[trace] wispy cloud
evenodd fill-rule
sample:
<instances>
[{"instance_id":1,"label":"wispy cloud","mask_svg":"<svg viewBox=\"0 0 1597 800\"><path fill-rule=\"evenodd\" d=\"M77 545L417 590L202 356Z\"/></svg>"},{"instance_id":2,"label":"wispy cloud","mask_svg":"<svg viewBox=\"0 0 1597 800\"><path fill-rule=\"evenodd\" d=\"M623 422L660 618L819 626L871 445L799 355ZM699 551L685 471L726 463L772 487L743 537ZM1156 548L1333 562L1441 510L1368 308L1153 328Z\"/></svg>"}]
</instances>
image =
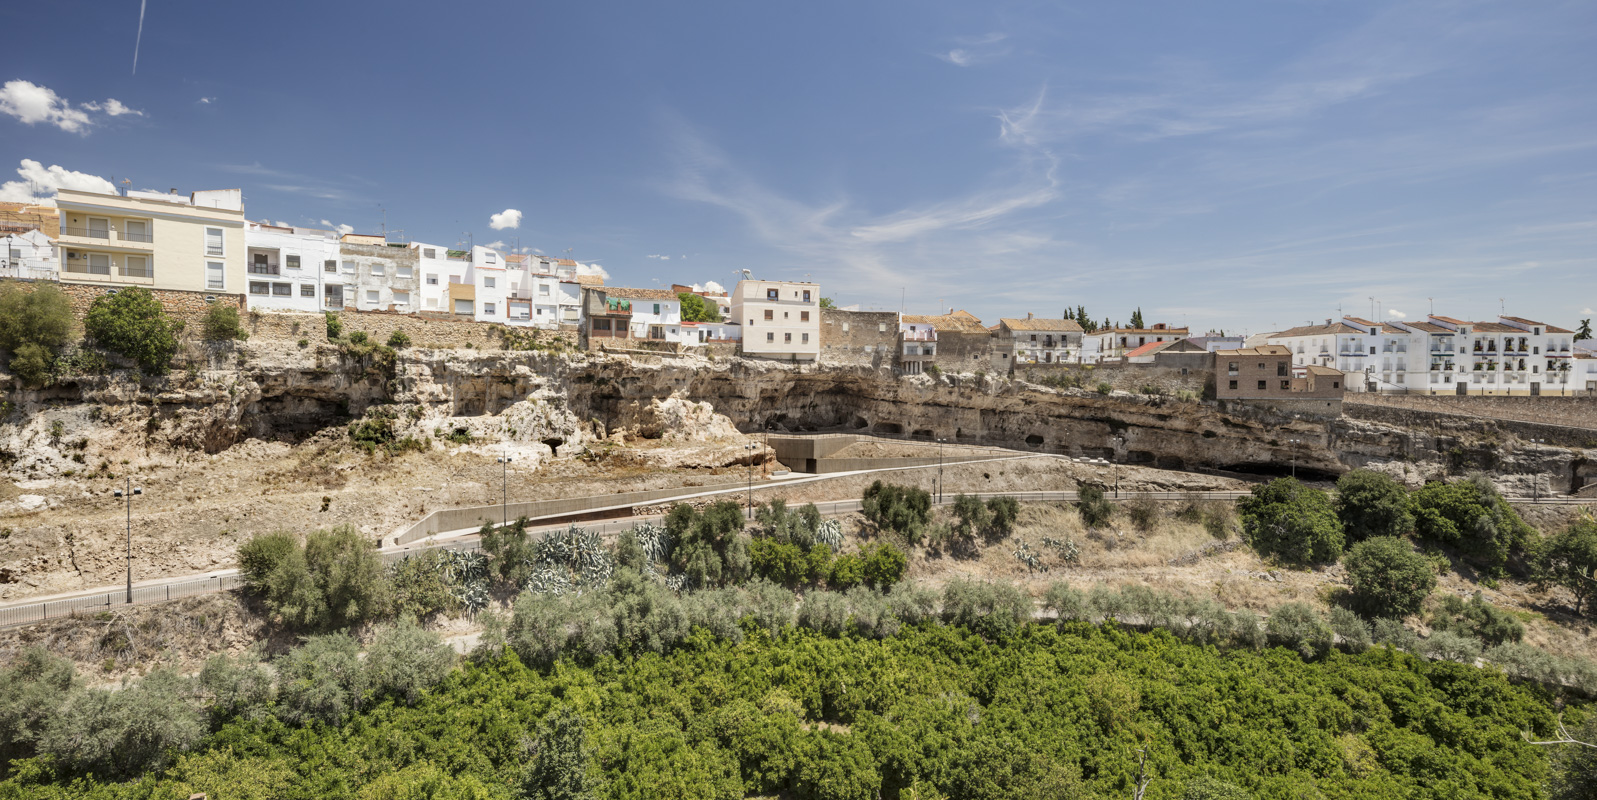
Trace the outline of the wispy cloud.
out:
<instances>
[{"instance_id":1,"label":"wispy cloud","mask_svg":"<svg viewBox=\"0 0 1597 800\"><path fill-rule=\"evenodd\" d=\"M1387 309L1386 313L1388 317L1399 320L1406 319L1408 315L1401 311L1394 309Z\"/></svg>"},{"instance_id":2,"label":"wispy cloud","mask_svg":"<svg viewBox=\"0 0 1597 800\"><path fill-rule=\"evenodd\" d=\"M998 46L1008 38L1004 33L992 33L983 36L958 39L954 48L936 54L938 58L960 67L968 67L1002 57L1010 52L1009 48Z\"/></svg>"},{"instance_id":3,"label":"wispy cloud","mask_svg":"<svg viewBox=\"0 0 1597 800\"><path fill-rule=\"evenodd\" d=\"M353 233L355 229L351 226L346 224L336 224L325 218L320 220L320 224L325 228L333 230L342 235Z\"/></svg>"},{"instance_id":4,"label":"wispy cloud","mask_svg":"<svg viewBox=\"0 0 1597 800\"><path fill-rule=\"evenodd\" d=\"M207 96L199 98L196 102L198 104L211 104L217 99L214 97Z\"/></svg>"},{"instance_id":5,"label":"wispy cloud","mask_svg":"<svg viewBox=\"0 0 1597 800\"><path fill-rule=\"evenodd\" d=\"M48 88L25 80L11 80L0 86L0 112L31 126L42 122L68 132L85 134L96 123L95 115L102 114L109 117L131 116L144 116L144 112L129 107L114 98L102 102L87 102L75 105Z\"/></svg>"},{"instance_id":6,"label":"wispy cloud","mask_svg":"<svg viewBox=\"0 0 1597 800\"><path fill-rule=\"evenodd\" d=\"M144 22L147 0L141 0L139 18L136 35L135 48L133 59L132 74L136 75L139 51L142 39L142 29Z\"/></svg>"},{"instance_id":7,"label":"wispy cloud","mask_svg":"<svg viewBox=\"0 0 1597 800\"><path fill-rule=\"evenodd\" d=\"M507 246L505 242L501 240L497 240L486 243L481 246L495 250L504 250Z\"/></svg>"},{"instance_id":8,"label":"wispy cloud","mask_svg":"<svg viewBox=\"0 0 1597 800\"><path fill-rule=\"evenodd\" d=\"M667 255L655 254L650 254L645 257L649 259L666 260L670 260L671 256Z\"/></svg>"}]
</instances>

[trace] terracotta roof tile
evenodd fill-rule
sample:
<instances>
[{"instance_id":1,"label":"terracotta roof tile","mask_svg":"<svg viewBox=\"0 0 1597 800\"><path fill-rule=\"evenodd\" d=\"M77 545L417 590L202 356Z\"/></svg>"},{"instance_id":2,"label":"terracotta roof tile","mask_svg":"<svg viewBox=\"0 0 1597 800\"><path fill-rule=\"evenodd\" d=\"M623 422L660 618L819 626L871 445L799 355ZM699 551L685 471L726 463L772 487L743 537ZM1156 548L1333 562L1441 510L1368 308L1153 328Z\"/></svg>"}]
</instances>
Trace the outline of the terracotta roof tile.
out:
<instances>
[{"instance_id":1,"label":"terracotta roof tile","mask_svg":"<svg viewBox=\"0 0 1597 800\"><path fill-rule=\"evenodd\" d=\"M1033 318L1019 319L1000 318L1000 324L1013 330L1052 332L1083 332L1082 326L1074 320Z\"/></svg>"},{"instance_id":2,"label":"terracotta roof tile","mask_svg":"<svg viewBox=\"0 0 1597 800\"><path fill-rule=\"evenodd\" d=\"M663 300L679 300L678 296L669 290L625 287L614 287L605 289L607 296L634 299Z\"/></svg>"},{"instance_id":3,"label":"terracotta roof tile","mask_svg":"<svg viewBox=\"0 0 1597 800\"><path fill-rule=\"evenodd\" d=\"M1361 330L1345 323L1333 323L1332 325L1304 326L1290 329L1269 335L1269 338L1284 338L1308 336L1320 336L1342 334L1362 334Z\"/></svg>"}]
</instances>

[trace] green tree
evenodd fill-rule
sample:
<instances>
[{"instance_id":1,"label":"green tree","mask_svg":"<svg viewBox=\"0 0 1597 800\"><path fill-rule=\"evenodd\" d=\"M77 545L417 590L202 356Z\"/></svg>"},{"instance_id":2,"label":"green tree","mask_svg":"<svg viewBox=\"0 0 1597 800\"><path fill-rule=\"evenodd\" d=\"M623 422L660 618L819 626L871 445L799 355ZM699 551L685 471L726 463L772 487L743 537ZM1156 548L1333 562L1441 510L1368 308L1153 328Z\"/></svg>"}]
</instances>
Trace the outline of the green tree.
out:
<instances>
[{"instance_id":1,"label":"green tree","mask_svg":"<svg viewBox=\"0 0 1597 800\"><path fill-rule=\"evenodd\" d=\"M295 725L318 722L337 728L364 706L369 685L369 676L359 657L359 647L354 638L344 633L308 637L303 644L279 659L279 716Z\"/></svg>"},{"instance_id":2,"label":"green tree","mask_svg":"<svg viewBox=\"0 0 1597 800\"><path fill-rule=\"evenodd\" d=\"M1386 537L1407 535L1414 525L1408 493L1400 483L1390 476L1383 473L1360 469L1347 472L1338 479L1335 507L1349 541L1357 541L1372 537Z\"/></svg>"},{"instance_id":3,"label":"green tree","mask_svg":"<svg viewBox=\"0 0 1597 800\"><path fill-rule=\"evenodd\" d=\"M1143 329L1144 325L1142 313L1139 306L1131 316L1130 327L1137 329Z\"/></svg>"},{"instance_id":4,"label":"green tree","mask_svg":"<svg viewBox=\"0 0 1597 800\"><path fill-rule=\"evenodd\" d=\"M388 347L396 349L402 349L410 346L412 342L411 338L405 331L396 329L391 334L385 343Z\"/></svg>"},{"instance_id":5,"label":"green tree","mask_svg":"<svg viewBox=\"0 0 1597 800\"><path fill-rule=\"evenodd\" d=\"M1576 597L1576 613L1586 613L1591 598L1597 595L1597 521L1586 518L1578 521L1542 544L1537 551L1535 561L1535 575L1538 585L1543 589L1554 585L1566 588Z\"/></svg>"},{"instance_id":6,"label":"green tree","mask_svg":"<svg viewBox=\"0 0 1597 800\"><path fill-rule=\"evenodd\" d=\"M862 551L864 580L871 586L881 591L885 591L902 579L907 567L907 558L901 550L886 542L880 542L868 546Z\"/></svg>"},{"instance_id":7,"label":"green tree","mask_svg":"<svg viewBox=\"0 0 1597 800\"><path fill-rule=\"evenodd\" d=\"M1243 525L1244 535L1251 547L1262 555L1273 556L1292 564L1331 563L1340 557L1343 545L1342 525L1325 493L1306 486L1291 478L1281 478L1252 488L1251 496L1239 502L1238 509Z\"/></svg>"},{"instance_id":8,"label":"green tree","mask_svg":"<svg viewBox=\"0 0 1597 800\"><path fill-rule=\"evenodd\" d=\"M119 690L96 689L75 691L49 721L38 742L39 750L72 769L129 776L164 767L175 752L196 746L208 732L205 720L195 700L193 681L165 667L153 670L137 682L127 683Z\"/></svg>"},{"instance_id":9,"label":"green tree","mask_svg":"<svg viewBox=\"0 0 1597 800\"><path fill-rule=\"evenodd\" d=\"M1179 800L1252 800L1253 795L1234 784L1206 776L1201 776L1187 781Z\"/></svg>"},{"instance_id":10,"label":"green tree","mask_svg":"<svg viewBox=\"0 0 1597 800\"><path fill-rule=\"evenodd\" d=\"M1020 506L1019 501L1015 498L1007 495L990 498L986 504L990 515L989 520L989 535L999 539L1005 538L1012 534L1018 521Z\"/></svg>"},{"instance_id":11,"label":"green tree","mask_svg":"<svg viewBox=\"0 0 1597 800\"><path fill-rule=\"evenodd\" d=\"M1104 496L1102 489L1095 486L1082 484L1078 486L1078 501L1076 505L1083 524L1089 528L1097 528L1107 525L1113 514L1113 506Z\"/></svg>"},{"instance_id":12,"label":"green tree","mask_svg":"<svg viewBox=\"0 0 1597 800\"><path fill-rule=\"evenodd\" d=\"M685 504L677 504L666 516L665 525L673 543L670 558L673 571L686 577L691 587L706 588L739 583L747 579L752 569L747 538L742 535L745 521L741 507L736 501L721 501L700 512Z\"/></svg>"},{"instance_id":13,"label":"green tree","mask_svg":"<svg viewBox=\"0 0 1597 800\"><path fill-rule=\"evenodd\" d=\"M263 721L270 717L276 696L272 673L269 668L250 653L233 656L221 652L206 661L197 679L204 707L209 713L213 726L218 727L233 718L255 722Z\"/></svg>"},{"instance_id":14,"label":"green tree","mask_svg":"<svg viewBox=\"0 0 1597 800\"><path fill-rule=\"evenodd\" d=\"M213 341L246 340L249 334L241 327L239 311L236 305L228 302L211 302L203 319L203 335L206 340Z\"/></svg>"},{"instance_id":15,"label":"green tree","mask_svg":"<svg viewBox=\"0 0 1597 800\"><path fill-rule=\"evenodd\" d=\"M1491 646L1520 642L1524 634L1524 625L1510 613L1489 604L1478 590L1468 601L1453 594L1443 596L1429 622L1432 631L1448 631L1481 640L1485 646Z\"/></svg>"},{"instance_id":16,"label":"green tree","mask_svg":"<svg viewBox=\"0 0 1597 800\"><path fill-rule=\"evenodd\" d=\"M1534 532L1506 502L1486 477L1475 475L1466 480L1449 483L1432 482L1413 494L1415 528L1419 537L1458 549L1466 558L1479 565L1490 575L1501 574L1510 554L1530 541Z\"/></svg>"},{"instance_id":17,"label":"green tree","mask_svg":"<svg viewBox=\"0 0 1597 800\"><path fill-rule=\"evenodd\" d=\"M520 797L530 800L589 800L597 796L598 786L588 775L590 756L586 741L585 720L574 708L563 705L549 712L543 719L520 785Z\"/></svg>"},{"instance_id":18,"label":"green tree","mask_svg":"<svg viewBox=\"0 0 1597 800\"><path fill-rule=\"evenodd\" d=\"M865 491L862 501L862 514L881 530L902 534L912 542L918 541L925 527L931 521L931 498L928 492L920 488L888 484L876 479Z\"/></svg>"},{"instance_id":19,"label":"green tree","mask_svg":"<svg viewBox=\"0 0 1597 800\"><path fill-rule=\"evenodd\" d=\"M1389 617L1402 617L1417 613L1436 584L1436 570L1429 560L1415 550L1406 539L1388 536L1377 536L1365 540L1353 546L1344 560L1355 605L1370 616Z\"/></svg>"},{"instance_id":20,"label":"green tree","mask_svg":"<svg viewBox=\"0 0 1597 800\"><path fill-rule=\"evenodd\" d=\"M1591 318L1581 320L1576 333L1574 337L1574 341L1588 340L1593 338L1591 323Z\"/></svg>"},{"instance_id":21,"label":"green tree","mask_svg":"<svg viewBox=\"0 0 1597 800\"><path fill-rule=\"evenodd\" d=\"M47 348L39 344L29 342L17 346L9 363L10 370L27 386L40 387L49 382L52 368L55 362L54 354Z\"/></svg>"},{"instance_id":22,"label":"green tree","mask_svg":"<svg viewBox=\"0 0 1597 800\"><path fill-rule=\"evenodd\" d=\"M367 682L377 697L389 696L406 705L415 705L424 691L443 680L453 666L456 652L436 634L422 628L412 616L404 615L396 624L380 628L368 649L365 664L368 674Z\"/></svg>"},{"instance_id":23,"label":"green tree","mask_svg":"<svg viewBox=\"0 0 1597 800\"><path fill-rule=\"evenodd\" d=\"M72 661L50 653L41 645L28 645L14 656L10 665L0 669L0 763L31 754L36 739L78 683Z\"/></svg>"},{"instance_id":24,"label":"green tree","mask_svg":"<svg viewBox=\"0 0 1597 800\"><path fill-rule=\"evenodd\" d=\"M264 596L269 610L293 627L312 629L339 628L383 615L391 605L391 589L376 547L350 525L311 532L303 547L283 533L259 535L240 548L241 571L250 589Z\"/></svg>"},{"instance_id":25,"label":"green tree","mask_svg":"<svg viewBox=\"0 0 1597 800\"><path fill-rule=\"evenodd\" d=\"M326 337L329 342L336 342L341 338L343 331L343 324L338 314L334 312L325 312L325 321Z\"/></svg>"},{"instance_id":26,"label":"green tree","mask_svg":"<svg viewBox=\"0 0 1597 800\"><path fill-rule=\"evenodd\" d=\"M681 310L681 317L684 322L721 322L722 318L716 305L691 292L678 293Z\"/></svg>"},{"instance_id":27,"label":"green tree","mask_svg":"<svg viewBox=\"0 0 1597 800\"><path fill-rule=\"evenodd\" d=\"M962 537L971 537L985 530L990 521L990 512L978 497L961 493L956 495L952 507L952 512L957 520L955 529Z\"/></svg>"},{"instance_id":28,"label":"green tree","mask_svg":"<svg viewBox=\"0 0 1597 800\"><path fill-rule=\"evenodd\" d=\"M826 297L821 297L819 300L819 307L823 309L835 309L836 307L832 298Z\"/></svg>"},{"instance_id":29,"label":"green tree","mask_svg":"<svg viewBox=\"0 0 1597 800\"><path fill-rule=\"evenodd\" d=\"M169 320L161 304L150 291L141 287L125 287L113 294L100 297L93 302L85 318L87 337L97 345L138 363L144 371L157 374L164 373L177 349L176 332L180 327Z\"/></svg>"},{"instance_id":30,"label":"green tree","mask_svg":"<svg viewBox=\"0 0 1597 800\"><path fill-rule=\"evenodd\" d=\"M1597 747L1589 746L1597 743L1597 714L1589 713L1583 722L1569 730L1570 738L1578 742L1560 745L1551 754L1551 766L1548 782L1548 795L1551 800L1589 800L1597 795Z\"/></svg>"},{"instance_id":31,"label":"green tree","mask_svg":"<svg viewBox=\"0 0 1597 800\"><path fill-rule=\"evenodd\" d=\"M53 350L70 341L73 317L69 299L59 288L48 284L29 290L14 282L0 283L0 350L15 352L23 344L35 344Z\"/></svg>"}]
</instances>

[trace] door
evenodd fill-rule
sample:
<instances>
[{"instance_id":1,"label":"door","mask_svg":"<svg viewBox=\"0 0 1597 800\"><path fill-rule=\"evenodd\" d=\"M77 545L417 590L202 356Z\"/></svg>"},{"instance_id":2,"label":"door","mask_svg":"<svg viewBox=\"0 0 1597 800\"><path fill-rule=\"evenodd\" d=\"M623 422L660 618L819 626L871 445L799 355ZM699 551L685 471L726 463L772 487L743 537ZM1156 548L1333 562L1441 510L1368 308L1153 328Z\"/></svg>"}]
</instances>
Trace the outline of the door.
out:
<instances>
[{"instance_id":1,"label":"door","mask_svg":"<svg viewBox=\"0 0 1597 800\"><path fill-rule=\"evenodd\" d=\"M147 278L151 277L148 266L149 262L148 257L136 256L126 256L124 260L123 276L128 277Z\"/></svg>"},{"instance_id":2,"label":"door","mask_svg":"<svg viewBox=\"0 0 1597 800\"><path fill-rule=\"evenodd\" d=\"M267 255L263 253L252 254L252 262L250 272L256 274L269 274L267 259Z\"/></svg>"},{"instance_id":3,"label":"door","mask_svg":"<svg viewBox=\"0 0 1597 800\"><path fill-rule=\"evenodd\" d=\"M1461 380L1456 385L1456 395L1468 395L1468 384Z\"/></svg>"},{"instance_id":4,"label":"door","mask_svg":"<svg viewBox=\"0 0 1597 800\"><path fill-rule=\"evenodd\" d=\"M98 218L90 217L87 221L88 225L87 232L87 236L91 238L104 239L109 239L109 220L105 218Z\"/></svg>"},{"instance_id":5,"label":"door","mask_svg":"<svg viewBox=\"0 0 1597 800\"><path fill-rule=\"evenodd\" d=\"M330 283L324 286L325 305L329 308L341 308L344 306L343 295L343 285Z\"/></svg>"},{"instance_id":6,"label":"door","mask_svg":"<svg viewBox=\"0 0 1597 800\"><path fill-rule=\"evenodd\" d=\"M110 275L110 256L107 254L89 254L89 273L93 274L106 275Z\"/></svg>"},{"instance_id":7,"label":"door","mask_svg":"<svg viewBox=\"0 0 1597 800\"><path fill-rule=\"evenodd\" d=\"M123 238L128 241L135 242L148 243L152 241L149 232L149 223L143 220L126 220L124 224Z\"/></svg>"},{"instance_id":8,"label":"door","mask_svg":"<svg viewBox=\"0 0 1597 800\"><path fill-rule=\"evenodd\" d=\"M1531 396L1541 396L1541 388L1542 384L1539 382L1532 382L1530 385L1530 392Z\"/></svg>"}]
</instances>

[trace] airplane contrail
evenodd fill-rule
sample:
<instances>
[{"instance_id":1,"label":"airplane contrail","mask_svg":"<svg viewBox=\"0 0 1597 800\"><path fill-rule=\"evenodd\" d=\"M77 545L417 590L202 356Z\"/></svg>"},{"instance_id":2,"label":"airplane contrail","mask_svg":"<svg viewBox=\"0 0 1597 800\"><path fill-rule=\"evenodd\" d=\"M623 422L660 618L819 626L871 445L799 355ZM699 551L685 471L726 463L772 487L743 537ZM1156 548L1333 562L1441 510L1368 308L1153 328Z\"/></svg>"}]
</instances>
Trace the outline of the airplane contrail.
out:
<instances>
[{"instance_id":1,"label":"airplane contrail","mask_svg":"<svg viewBox=\"0 0 1597 800\"><path fill-rule=\"evenodd\" d=\"M136 36L135 50L132 74L136 75L139 47L142 37L142 29L145 13L145 8L147 0L141 0L140 13L138 29Z\"/></svg>"}]
</instances>

